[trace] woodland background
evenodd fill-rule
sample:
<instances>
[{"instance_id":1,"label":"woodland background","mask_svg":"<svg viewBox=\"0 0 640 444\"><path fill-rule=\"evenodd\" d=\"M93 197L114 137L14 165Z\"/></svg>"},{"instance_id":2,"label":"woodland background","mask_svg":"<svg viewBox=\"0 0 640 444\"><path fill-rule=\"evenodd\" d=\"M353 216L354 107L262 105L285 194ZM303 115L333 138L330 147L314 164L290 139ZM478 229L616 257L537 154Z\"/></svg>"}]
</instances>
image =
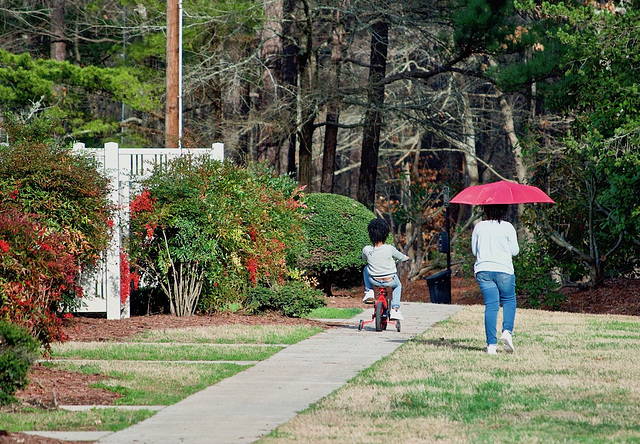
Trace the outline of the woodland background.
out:
<instances>
[{"instance_id":1,"label":"woodland background","mask_svg":"<svg viewBox=\"0 0 640 444\"><path fill-rule=\"evenodd\" d=\"M225 142L226 156L239 163L265 163L279 174L289 174L310 191L349 195L393 222L395 241L412 257L408 278L423 277L444 265L436 246L438 233L444 228L444 186L454 194L466 186L505 178L542 187L556 202L556 206L529 206L516 209L524 247L520 262L532 277L539 270L561 285L595 286L609 276L636 277L640 245L640 177L638 64L640 57L640 1L545 2L528 0L410 0L399 2L368 0L245 0L183 1L183 146L209 146L214 142ZM25 116L49 115L65 122L59 139L70 144L77 141L96 147L110 140L127 147L170 145L172 134L166 132L167 7L176 3L150 0L0 0L0 109ZM451 218L456 263L463 264L471 223L476 216L467 206L452 205Z\"/></svg>"}]
</instances>

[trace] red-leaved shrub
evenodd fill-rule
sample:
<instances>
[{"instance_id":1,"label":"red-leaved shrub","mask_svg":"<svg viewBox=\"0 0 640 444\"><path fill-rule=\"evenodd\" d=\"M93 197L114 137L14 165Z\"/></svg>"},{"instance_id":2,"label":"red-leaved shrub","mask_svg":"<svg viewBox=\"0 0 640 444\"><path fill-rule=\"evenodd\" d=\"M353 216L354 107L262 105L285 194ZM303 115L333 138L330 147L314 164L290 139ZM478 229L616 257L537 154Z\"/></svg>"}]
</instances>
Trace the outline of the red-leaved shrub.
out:
<instances>
[{"instance_id":1,"label":"red-leaved shrub","mask_svg":"<svg viewBox=\"0 0 640 444\"><path fill-rule=\"evenodd\" d=\"M108 244L110 233L111 206L108 200L108 182L90 159L76 156L67 148L62 147L54 137L57 132L56 123L51 119L37 118L25 122L10 114L5 114L1 126L9 136L9 146L0 146L0 319L24 326L47 347L50 342L64 339L61 327L65 312L73 308L83 290L76 284L80 270L95 264Z\"/></svg>"},{"instance_id":2,"label":"red-leaved shrub","mask_svg":"<svg viewBox=\"0 0 640 444\"><path fill-rule=\"evenodd\" d=\"M0 317L28 328L35 337L45 344L65 339L61 329L62 321L57 314L60 304L64 301L63 294L81 292L76 280L78 268L75 256L66 250L68 242L64 235L46 228L32 215L21 214L15 208L0 212L0 292L2 303L0 307Z\"/></svg>"}]
</instances>

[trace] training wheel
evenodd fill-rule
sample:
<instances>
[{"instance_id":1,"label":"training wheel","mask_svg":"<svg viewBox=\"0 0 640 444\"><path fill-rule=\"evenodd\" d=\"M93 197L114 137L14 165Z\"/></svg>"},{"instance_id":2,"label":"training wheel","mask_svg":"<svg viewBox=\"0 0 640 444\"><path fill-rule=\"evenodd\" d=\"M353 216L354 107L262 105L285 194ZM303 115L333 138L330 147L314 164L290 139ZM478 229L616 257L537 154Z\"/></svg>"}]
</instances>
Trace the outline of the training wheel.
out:
<instances>
[{"instance_id":1,"label":"training wheel","mask_svg":"<svg viewBox=\"0 0 640 444\"><path fill-rule=\"evenodd\" d=\"M359 331L363 329L364 323L364 321L362 320L360 320L358 325L358 329Z\"/></svg>"},{"instance_id":2,"label":"training wheel","mask_svg":"<svg viewBox=\"0 0 640 444\"><path fill-rule=\"evenodd\" d=\"M401 330L401 324L399 320L394 321L396 322L396 326L397 332L400 332Z\"/></svg>"}]
</instances>

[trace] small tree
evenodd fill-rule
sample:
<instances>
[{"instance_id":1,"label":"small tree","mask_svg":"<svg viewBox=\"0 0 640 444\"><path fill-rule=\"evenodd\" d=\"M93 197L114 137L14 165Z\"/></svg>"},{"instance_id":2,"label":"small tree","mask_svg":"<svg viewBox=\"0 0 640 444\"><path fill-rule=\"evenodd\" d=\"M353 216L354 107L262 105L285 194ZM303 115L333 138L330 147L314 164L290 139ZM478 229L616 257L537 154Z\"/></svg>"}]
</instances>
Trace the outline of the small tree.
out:
<instances>
[{"instance_id":1,"label":"small tree","mask_svg":"<svg viewBox=\"0 0 640 444\"><path fill-rule=\"evenodd\" d=\"M543 213L545 224L544 231L553 243L550 247L551 253L557 257L562 271L564 284L593 287L609 276L622 275L632 276L637 268L640 245L638 239L640 232L640 207L637 191L640 186L640 175L637 167L640 160L638 149L640 139L638 132L622 133L612 140L602 141L592 137L578 141L567 139L566 155L554 167L553 173L558 179L553 181L556 192L554 196L556 204Z\"/></svg>"}]
</instances>

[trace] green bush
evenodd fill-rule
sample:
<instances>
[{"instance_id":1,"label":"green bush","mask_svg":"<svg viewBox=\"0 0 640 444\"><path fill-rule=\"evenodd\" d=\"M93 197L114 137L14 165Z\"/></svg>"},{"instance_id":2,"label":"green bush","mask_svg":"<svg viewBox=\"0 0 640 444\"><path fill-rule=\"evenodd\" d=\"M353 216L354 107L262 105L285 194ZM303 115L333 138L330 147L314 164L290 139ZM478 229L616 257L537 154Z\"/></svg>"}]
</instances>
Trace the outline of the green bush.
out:
<instances>
[{"instance_id":1,"label":"green bush","mask_svg":"<svg viewBox=\"0 0 640 444\"><path fill-rule=\"evenodd\" d=\"M552 277L552 272L555 266L553 260L549 255L541 241L528 242L520 241L520 253L514 259L514 265L519 305L530 308L557 309L566 301L566 297L557 291L559 284Z\"/></svg>"},{"instance_id":2,"label":"green bush","mask_svg":"<svg viewBox=\"0 0 640 444\"><path fill-rule=\"evenodd\" d=\"M248 169L226 162L222 163L204 157L194 158L186 156L169 162L157 171L143 184L145 188L131 203L131 225L129 247L134 271L142 274L141 281L162 289L169 299L171 312L179 316L190 315L198 306L201 310L212 312L237 302L246 289L260 285L269 286L284 282L288 277L291 258L296 256L302 242L300 189L291 178L274 175L272 171L259 167Z\"/></svg>"},{"instance_id":3,"label":"green bush","mask_svg":"<svg viewBox=\"0 0 640 444\"><path fill-rule=\"evenodd\" d=\"M304 317L312 310L326 305L322 292L314 289L302 282L297 281L293 281L285 284L277 286L273 288L257 287L249 289L247 293L247 306L250 307L251 311L258 312L269 310L281 311L284 315L291 317Z\"/></svg>"},{"instance_id":4,"label":"green bush","mask_svg":"<svg viewBox=\"0 0 640 444\"><path fill-rule=\"evenodd\" d=\"M67 238L67 251L75 255L80 266L90 266L98 261L109 242L112 211L112 206L108 198L109 188L108 179L99 173L93 160L73 154L70 148L62 146L51 136L60 130L58 122L43 118L26 122L8 113L1 126L9 135L9 146L0 147L0 201L9 208L18 208L23 214L36 215L47 229L64 234Z\"/></svg>"},{"instance_id":5,"label":"green bush","mask_svg":"<svg viewBox=\"0 0 640 444\"><path fill-rule=\"evenodd\" d=\"M0 405L6 405L15 401L15 396L16 391L26 387L28 383L27 377L29 370L37 355L39 344L37 340L31 336L28 330L22 327L4 321L0 321Z\"/></svg>"},{"instance_id":6,"label":"green bush","mask_svg":"<svg viewBox=\"0 0 640 444\"><path fill-rule=\"evenodd\" d=\"M370 244L367 228L368 223L376 216L363 205L348 197L334 194L316 193L306 196L305 201L307 207L305 211L304 230L307 241L307 251L299 260L299 266L318 279L320 286L327 295L331 295L331 288L332 284L343 285L356 285L362 282L362 271L364 263L361 258L363 246Z\"/></svg>"}]
</instances>

